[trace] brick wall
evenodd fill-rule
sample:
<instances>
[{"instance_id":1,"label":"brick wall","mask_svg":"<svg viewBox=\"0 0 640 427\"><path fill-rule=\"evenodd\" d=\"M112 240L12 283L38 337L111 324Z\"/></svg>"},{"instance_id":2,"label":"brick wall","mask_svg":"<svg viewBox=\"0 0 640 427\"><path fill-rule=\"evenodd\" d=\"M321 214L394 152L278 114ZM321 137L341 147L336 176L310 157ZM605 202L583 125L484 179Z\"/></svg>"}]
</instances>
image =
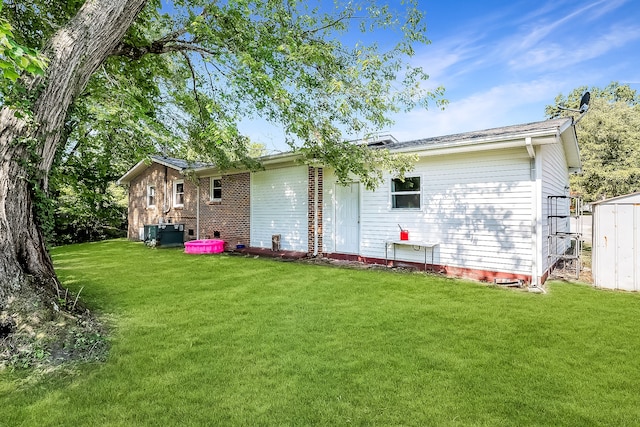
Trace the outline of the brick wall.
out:
<instances>
[{"instance_id":1,"label":"brick wall","mask_svg":"<svg viewBox=\"0 0 640 427\"><path fill-rule=\"evenodd\" d=\"M139 229L146 224L156 224L160 221L185 224L185 239L187 239L186 229L195 229L196 219L196 189L194 184L174 169L155 163L153 163L146 171L132 180L129 189L128 232L128 238L132 240L139 240ZM176 180L184 180L184 207L175 207L173 197L173 185ZM155 206L148 206L147 197L147 186L155 186ZM165 192L165 173L166 175L166 195Z\"/></svg>"},{"instance_id":2,"label":"brick wall","mask_svg":"<svg viewBox=\"0 0 640 427\"><path fill-rule=\"evenodd\" d=\"M316 187L316 176L314 167L308 166L308 204L307 202L308 209L308 225L307 229L308 233L308 248L307 253L312 256L314 252L315 238L315 205L316 193L315 195Z\"/></svg>"},{"instance_id":3,"label":"brick wall","mask_svg":"<svg viewBox=\"0 0 640 427\"><path fill-rule=\"evenodd\" d=\"M160 221L185 224L185 241L195 239L198 234L196 216L198 191L195 183L175 170L154 162L145 172L132 180L129 188L128 239L135 240L139 239L139 229L146 224L156 224ZM220 238L226 241L226 249L234 249L237 244L249 245L250 239L250 175L249 172L222 176L222 197L220 201L210 201L210 178L199 178L200 190L200 238L213 238L216 231L220 233ZM174 207L173 183L177 180L184 180L184 206ZM147 187L155 185L155 206L149 207L147 201ZM165 172L166 174L166 199L165 196Z\"/></svg>"},{"instance_id":4,"label":"brick wall","mask_svg":"<svg viewBox=\"0 0 640 427\"><path fill-rule=\"evenodd\" d=\"M323 251L322 229L322 224L323 218L322 214L323 210L323 169L308 166L308 226L308 254L313 255L315 251L315 238L318 237L317 245L318 255L321 255Z\"/></svg>"},{"instance_id":5,"label":"brick wall","mask_svg":"<svg viewBox=\"0 0 640 427\"><path fill-rule=\"evenodd\" d=\"M242 244L248 247L250 243L250 172L231 175L224 175L215 178L221 179L222 189L222 197L220 201L211 201L210 196L210 178L200 178L200 239L213 238L216 231L220 233L220 238L225 241L225 250L235 249L237 244Z\"/></svg>"},{"instance_id":6,"label":"brick wall","mask_svg":"<svg viewBox=\"0 0 640 427\"><path fill-rule=\"evenodd\" d=\"M322 255L323 251L323 213L324 209L323 200L323 168L319 167L321 168L317 168L317 210L316 208L317 221L318 255Z\"/></svg>"}]
</instances>

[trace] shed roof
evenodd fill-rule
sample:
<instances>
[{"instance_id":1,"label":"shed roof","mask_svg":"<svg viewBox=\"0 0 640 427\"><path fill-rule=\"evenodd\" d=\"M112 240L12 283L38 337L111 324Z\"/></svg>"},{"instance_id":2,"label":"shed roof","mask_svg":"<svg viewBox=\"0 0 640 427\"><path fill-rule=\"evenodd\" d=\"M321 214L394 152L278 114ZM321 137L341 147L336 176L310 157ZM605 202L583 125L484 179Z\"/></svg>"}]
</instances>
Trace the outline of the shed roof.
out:
<instances>
[{"instance_id":1,"label":"shed roof","mask_svg":"<svg viewBox=\"0 0 640 427\"><path fill-rule=\"evenodd\" d=\"M591 203L592 205L613 204L640 204L640 192L639 192L629 194L615 197Z\"/></svg>"}]
</instances>

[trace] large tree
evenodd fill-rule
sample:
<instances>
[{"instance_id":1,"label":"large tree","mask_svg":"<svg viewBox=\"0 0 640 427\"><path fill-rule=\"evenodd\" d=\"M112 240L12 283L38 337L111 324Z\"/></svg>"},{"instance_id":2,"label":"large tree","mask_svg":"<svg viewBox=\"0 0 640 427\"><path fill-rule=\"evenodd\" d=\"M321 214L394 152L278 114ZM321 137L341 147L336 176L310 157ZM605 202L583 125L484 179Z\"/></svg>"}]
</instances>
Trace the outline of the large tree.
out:
<instances>
[{"instance_id":1,"label":"large tree","mask_svg":"<svg viewBox=\"0 0 640 427\"><path fill-rule=\"evenodd\" d=\"M316 8L303 1L239 0L176 0L168 12L162 14L160 0L69 1L62 6L43 0L33 0L27 3L5 2L15 16L45 16L46 26L38 28L28 25L29 19L16 19L16 33L29 43L39 39L49 63L43 75L24 75L2 94L3 104L0 114L0 310L11 311L8 303L23 293L43 295L43 304L53 304L60 289L42 232L51 169L56 161L84 151L72 149L81 138L67 138L82 122L89 123L95 116L77 113L96 103L106 109L117 93L132 93L127 88L80 105L80 100L94 96L99 78L109 83L144 69L137 82L153 82L157 99L171 99L173 107L151 114L155 117L165 114L182 117L181 134L188 137L191 149L208 155L223 167L241 162L255 167L248 154L251 142L240 132L238 122L248 117L259 117L282 125L292 149L300 150L310 160L333 166L342 180L356 173L368 187L380 181L381 167L402 171L407 168L406 159L396 158L381 150L370 150L345 142L345 136L364 135L389 124L389 113L434 101L440 104L442 89L425 90L421 84L427 77L421 69L407 66L415 43L427 43L423 16L413 0L406 1L401 11L372 0L331 5L318 2ZM142 116L154 108L147 106L129 121L118 121L114 126L94 126L86 135L97 136L106 144L126 128L143 122ZM364 43L356 35L375 31L380 43ZM125 100L111 117L121 117L131 105ZM150 58L165 58L162 66ZM134 140L135 131L124 141ZM139 99L133 106L145 104Z\"/></svg>"},{"instance_id":2,"label":"large tree","mask_svg":"<svg viewBox=\"0 0 640 427\"><path fill-rule=\"evenodd\" d=\"M581 118L576 127L579 139L583 168L582 173L571 177L572 190L580 194L588 202L630 193L640 191L640 96L629 85L613 82L604 88L592 87L578 87L566 96L560 95L555 99L555 105L546 107L547 116L555 117L574 113L569 110L559 109L559 106L577 109L584 91L590 91L590 106L588 112Z\"/></svg>"}]
</instances>

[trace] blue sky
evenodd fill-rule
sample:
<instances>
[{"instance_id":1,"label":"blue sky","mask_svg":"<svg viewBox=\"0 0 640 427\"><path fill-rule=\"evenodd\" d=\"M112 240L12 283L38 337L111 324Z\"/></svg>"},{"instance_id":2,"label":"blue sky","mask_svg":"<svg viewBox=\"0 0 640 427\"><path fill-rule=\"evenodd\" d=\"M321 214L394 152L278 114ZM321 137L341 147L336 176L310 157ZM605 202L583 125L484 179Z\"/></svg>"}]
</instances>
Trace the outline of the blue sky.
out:
<instances>
[{"instance_id":1,"label":"blue sky","mask_svg":"<svg viewBox=\"0 0 640 427\"><path fill-rule=\"evenodd\" d=\"M422 0L419 7L426 12L427 36L433 43L418 48L412 63L423 67L430 76L429 85L445 87L449 104L443 112L434 107L427 111L417 110L395 116L396 124L382 131L393 134L400 141L543 120L545 105L552 104L559 93L567 94L575 88L585 85L603 87L614 80L640 91L640 0L473 1L451 0ZM269 151L287 150L279 130L262 124L245 129L253 140L265 144Z\"/></svg>"}]
</instances>

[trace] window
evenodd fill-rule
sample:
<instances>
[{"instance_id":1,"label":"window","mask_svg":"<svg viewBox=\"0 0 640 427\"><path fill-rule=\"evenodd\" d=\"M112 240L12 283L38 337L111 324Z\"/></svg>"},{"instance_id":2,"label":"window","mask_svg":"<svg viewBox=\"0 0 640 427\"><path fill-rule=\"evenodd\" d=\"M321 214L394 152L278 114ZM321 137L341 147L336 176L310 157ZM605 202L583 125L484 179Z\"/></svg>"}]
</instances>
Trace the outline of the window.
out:
<instances>
[{"instance_id":1,"label":"window","mask_svg":"<svg viewBox=\"0 0 640 427\"><path fill-rule=\"evenodd\" d=\"M184 203L184 183L183 179L178 181L174 181L173 189L174 191L174 207L183 207Z\"/></svg>"},{"instance_id":2,"label":"window","mask_svg":"<svg viewBox=\"0 0 640 427\"><path fill-rule=\"evenodd\" d=\"M147 187L147 207L151 208L155 207L156 191L155 186L150 185L148 186Z\"/></svg>"},{"instance_id":3,"label":"window","mask_svg":"<svg viewBox=\"0 0 640 427\"><path fill-rule=\"evenodd\" d=\"M392 208L397 209L417 209L421 208L421 187L420 185L421 177L406 177L404 182L398 178L391 179L391 196Z\"/></svg>"},{"instance_id":4,"label":"window","mask_svg":"<svg viewBox=\"0 0 640 427\"><path fill-rule=\"evenodd\" d=\"M221 200L222 196L222 182L221 178L213 178L213 176L210 180L210 200L213 201L217 201Z\"/></svg>"}]
</instances>

